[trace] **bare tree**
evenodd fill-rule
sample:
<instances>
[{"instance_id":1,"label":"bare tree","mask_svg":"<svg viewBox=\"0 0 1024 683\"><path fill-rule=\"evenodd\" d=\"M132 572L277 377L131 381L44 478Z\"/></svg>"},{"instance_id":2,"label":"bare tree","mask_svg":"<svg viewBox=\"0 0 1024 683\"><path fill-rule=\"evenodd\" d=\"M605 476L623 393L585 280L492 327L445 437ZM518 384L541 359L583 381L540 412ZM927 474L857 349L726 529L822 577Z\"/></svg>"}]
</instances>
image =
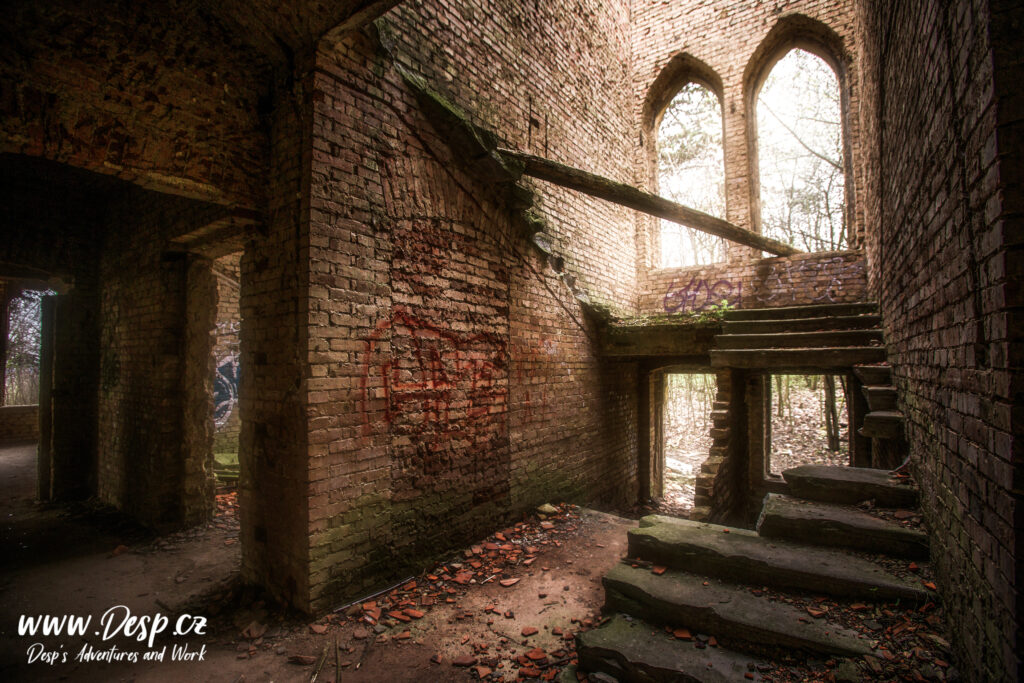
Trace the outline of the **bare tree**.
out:
<instances>
[{"instance_id":1,"label":"bare tree","mask_svg":"<svg viewBox=\"0 0 1024 683\"><path fill-rule=\"evenodd\" d=\"M43 297L50 293L36 290L25 290L9 301L8 337L6 365L4 402L8 405L30 405L38 402L39 386L39 361L41 334L41 302Z\"/></svg>"}]
</instances>

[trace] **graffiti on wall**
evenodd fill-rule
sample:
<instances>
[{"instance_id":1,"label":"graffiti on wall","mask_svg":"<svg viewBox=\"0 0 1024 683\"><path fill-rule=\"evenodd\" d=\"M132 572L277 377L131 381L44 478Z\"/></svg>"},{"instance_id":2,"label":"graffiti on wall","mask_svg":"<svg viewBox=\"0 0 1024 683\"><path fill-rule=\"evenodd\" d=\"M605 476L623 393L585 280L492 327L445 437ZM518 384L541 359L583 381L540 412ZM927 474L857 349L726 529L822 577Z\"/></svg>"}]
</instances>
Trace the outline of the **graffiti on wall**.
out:
<instances>
[{"instance_id":1,"label":"graffiti on wall","mask_svg":"<svg viewBox=\"0 0 1024 683\"><path fill-rule=\"evenodd\" d=\"M217 322L215 334L218 340L228 339L227 344L217 344L224 347L224 352L215 358L215 368L213 380L214 415L214 422L217 430L222 429L229 421L237 405L238 399L239 362L238 343L238 336L241 324L237 321Z\"/></svg>"},{"instance_id":2,"label":"graffiti on wall","mask_svg":"<svg viewBox=\"0 0 1024 683\"><path fill-rule=\"evenodd\" d=\"M501 337L493 333L461 334L414 317L398 310L389 318L380 322L365 343L360 402L364 436L373 433L371 416L378 412L388 424L404 419L415 425L414 432L421 433L432 427L443 433L463 423L463 418L480 418L498 410L503 410L508 391L507 375L508 359L507 345Z\"/></svg>"},{"instance_id":3,"label":"graffiti on wall","mask_svg":"<svg viewBox=\"0 0 1024 683\"><path fill-rule=\"evenodd\" d=\"M776 306L806 303L836 303L841 301L845 290L864 278L864 262L859 260L854 261L838 256L821 261L782 261L773 263L763 272L758 273L761 283L755 296L759 304ZM664 296L663 305L666 313L690 313L699 312L725 301L735 307L742 307L744 293L742 279L707 279L693 275L672 280Z\"/></svg>"},{"instance_id":4,"label":"graffiti on wall","mask_svg":"<svg viewBox=\"0 0 1024 683\"><path fill-rule=\"evenodd\" d=\"M684 278L672 281L664 297L664 310L668 313L689 313L702 311L720 303L725 300L735 307L741 306L743 295L743 281L734 282L726 279L710 280L699 278L695 275L688 279Z\"/></svg>"},{"instance_id":5,"label":"graffiti on wall","mask_svg":"<svg viewBox=\"0 0 1024 683\"><path fill-rule=\"evenodd\" d=\"M817 296L810 297L810 303L837 303L841 296L847 283L863 277L865 264L861 261L849 261L842 257L835 257L822 261L786 261L773 264L764 280L765 293L763 299L765 304L778 305L807 303L806 291L818 292Z\"/></svg>"}]
</instances>

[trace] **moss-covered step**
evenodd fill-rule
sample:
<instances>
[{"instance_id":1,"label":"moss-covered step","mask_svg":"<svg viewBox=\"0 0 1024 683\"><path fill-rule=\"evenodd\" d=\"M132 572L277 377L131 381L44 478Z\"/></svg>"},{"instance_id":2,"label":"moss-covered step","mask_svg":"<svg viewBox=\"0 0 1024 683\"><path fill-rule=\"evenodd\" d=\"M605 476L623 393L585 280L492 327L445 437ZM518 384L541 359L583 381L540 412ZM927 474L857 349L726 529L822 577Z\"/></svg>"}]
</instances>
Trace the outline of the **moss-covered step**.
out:
<instances>
[{"instance_id":1,"label":"moss-covered step","mask_svg":"<svg viewBox=\"0 0 1024 683\"><path fill-rule=\"evenodd\" d=\"M852 598L875 600L906 599L924 601L930 597L925 589L889 574L876 564L845 552L763 538L752 532L740 533L731 528L679 519L669 522L657 522L628 532L629 555L669 567L737 582L785 588Z\"/></svg>"},{"instance_id":2,"label":"moss-covered step","mask_svg":"<svg viewBox=\"0 0 1024 683\"><path fill-rule=\"evenodd\" d=\"M784 471L782 475L788 485L791 495L801 498L841 504L854 504L868 500L873 500L880 507L914 508L918 503L918 490L911 480L895 477L889 470L819 465L804 465Z\"/></svg>"},{"instance_id":3,"label":"moss-covered step","mask_svg":"<svg viewBox=\"0 0 1024 683\"><path fill-rule=\"evenodd\" d=\"M809 621L805 611L789 605L754 596L747 588L687 573L671 570L657 576L649 569L620 564L612 568L603 578L606 595L606 608L658 623L754 644L799 649L814 653L858 656L870 653L871 649L855 632L824 620Z\"/></svg>"},{"instance_id":4,"label":"moss-covered step","mask_svg":"<svg viewBox=\"0 0 1024 683\"><path fill-rule=\"evenodd\" d=\"M877 303L846 303L844 304L823 304L753 309L740 309L727 311L724 318L729 321L777 320L839 316L872 315L877 313Z\"/></svg>"},{"instance_id":5,"label":"moss-covered step","mask_svg":"<svg viewBox=\"0 0 1024 683\"><path fill-rule=\"evenodd\" d=\"M855 315L851 316L830 316L807 318L760 320L731 320L727 318L722 323L723 332L727 334L761 334L777 332L783 330L794 332L807 332L811 331L868 329L877 328L881 322L880 316L874 315Z\"/></svg>"},{"instance_id":6,"label":"moss-covered step","mask_svg":"<svg viewBox=\"0 0 1024 683\"><path fill-rule=\"evenodd\" d=\"M853 508L818 502L798 499L778 494L768 494L758 524L758 534L764 537L787 540L801 543L853 549L915 559L929 557L929 539L921 530L907 528Z\"/></svg>"},{"instance_id":7,"label":"moss-covered step","mask_svg":"<svg viewBox=\"0 0 1024 683\"><path fill-rule=\"evenodd\" d=\"M749 681L745 677L755 665L755 659L720 647L705 647L699 650L693 642L676 639L661 629L639 620L617 615L599 628L579 634L576 638L580 670L587 673L601 672L613 677L622 683L719 683ZM760 680L760 676L755 674L755 680Z\"/></svg>"}]
</instances>

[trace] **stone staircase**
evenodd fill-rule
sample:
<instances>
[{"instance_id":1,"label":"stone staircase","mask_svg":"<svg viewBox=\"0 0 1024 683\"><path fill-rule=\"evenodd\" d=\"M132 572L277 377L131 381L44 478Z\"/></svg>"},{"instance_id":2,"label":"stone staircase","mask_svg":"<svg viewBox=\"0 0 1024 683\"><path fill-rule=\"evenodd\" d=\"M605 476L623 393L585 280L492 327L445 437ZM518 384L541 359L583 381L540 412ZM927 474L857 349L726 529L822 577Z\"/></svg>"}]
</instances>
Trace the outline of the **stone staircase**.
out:
<instances>
[{"instance_id":1,"label":"stone staircase","mask_svg":"<svg viewBox=\"0 0 1024 683\"><path fill-rule=\"evenodd\" d=\"M890 366L886 362L872 365L857 365L853 367L854 373L863 385L862 389L868 404L868 411L858 432L861 436L871 438L872 466L895 468L900 463L905 451L903 432L904 415L897 409L897 391L892 382Z\"/></svg>"},{"instance_id":2,"label":"stone staircase","mask_svg":"<svg viewBox=\"0 0 1024 683\"><path fill-rule=\"evenodd\" d=\"M895 602L913 606L936 598L918 583L892 575L872 559L850 552L856 550L922 560L928 555L927 535L846 505L871 500L879 507L911 508L917 505L917 489L910 481L883 470L804 465L784 473L792 495L767 495L756 532L655 515L642 518L639 528L629 531L629 557L604 576L606 624L578 636L579 671L601 681L757 681L774 660L797 651L817 658L856 658L873 653L871 641L843 624L799 606L809 596L831 596L868 605ZM763 593L768 590L794 599L770 600ZM562 680L577 680L576 671L566 671Z\"/></svg>"},{"instance_id":3,"label":"stone staircase","mask_svg":"<svg viewBox=\"0 0 1024 683\"><path fill-rule=\"evenodd\" d=\"M902 438L904 417L897 407L897 393L892 381L876 303L834 304L729 311L709 353L712 367L717 369L740 368L773 372L852 373L861 384L868 407L857 429L860 436L871 439L870 460L852 464L887 469L899 466L906 448Z\"/></svg>"},{"instance_id":4,"label":"stone staircase","mask_svg":"<svg viewBox=\"0 0 1024 683\"><path fill-rule=\"evenodd\" d=\"M722 333L715 337L715 347L710 353L712 367L750 368L777 371L821 371L847 369L860 364L882 363L886 358L876 304L828 304L822 305L728 311L722 325Z\"/></svg>"}]
</instances>

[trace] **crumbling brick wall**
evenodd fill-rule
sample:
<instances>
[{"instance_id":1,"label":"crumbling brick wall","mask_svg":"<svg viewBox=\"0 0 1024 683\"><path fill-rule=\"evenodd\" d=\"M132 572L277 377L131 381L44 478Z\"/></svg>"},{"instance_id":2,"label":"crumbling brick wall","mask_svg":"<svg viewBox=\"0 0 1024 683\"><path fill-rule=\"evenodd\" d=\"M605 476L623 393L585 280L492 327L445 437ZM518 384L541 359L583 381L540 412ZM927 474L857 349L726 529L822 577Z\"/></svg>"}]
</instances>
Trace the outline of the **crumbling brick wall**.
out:
<instances>
[{"instance_id":1,"label":"crumbling brick wall","mask_svg":"<svg viewBox=\"0 0 1024 683\"><path fill-rule=\"evenodd\" d=\"M266 60L207 14L192 10L182 3L168 3L177 14L154 12L138 3L121 3L101 8L68 0L45 3L20 3L7 9L5 39L11 54L32 57L5 59L0 71L5 86L0 92L0 145L2 151L41 157L129 180L143 186L208 200L239 201L251 207L258 200L265 160L265 137L260 119L262 87L266 82Z\"/></svg>"},{"instance_id":2,"label":"crumbling brick wall","mask_svg":"<svg viewBox=\"0 0 1024 683\"><path fill-rule=\"evenodd\" d=\"M425 4L398 8L380 29L385 51L369 37L351 37L319 54L314 83L313 152L308 402L310 453L311 594L316 608L412 567L419 559L483 533L496 522L546 500L631 501L636 497L636 368L632 363L604 364L596 357L595 330L567 284L529 242L498 189L471 173L426 118L391 62L392 56L513 146L622 179L629 179L630 118L626 3L590 1L591 13L567 13L554 7L488 6L467 1L444 11ZM538 208L548 221L553 248L584 290L597 299L630 307L636 296L631 216L623 208L537 184ZM587 68L565 70L565 64L583 59Z\"/></svg>"},{"instance_id":3,"label":"crumbling brick wall","mask_svg":"<svg viewBox=\"0 0 1024 683\"><path fill-rule=\"evenodd\" d=\"M871 298L867 288L867 272L865 259L861 252L847 251L796 255L791 257L766 259L681 268L663 268L647 271L641 282L639 297L639 311L641 315L703 312L726 301L733 309L864 302Z\"/></svg>"},{"instance_id":4,"label":"crumbling brick wall","mask_svg":"<svg viewBox=\"0 0 1024 683\"><path fill-rule=\"evenodd\" d=\"M861 67L863 82L871 84L862 111L867 131L876 144L865 172L870 186L868 211L870 280L880 302L915 475L923 490L922 505L931 530L932 553L961 669L970 681L1019 680L1021 643L1020 543L1022 524L1019 407L1022 401L1020 367L1020 249L1021 149L1018 143L1022 116L1020 27L1024 20L1019 2L954 1L857 3L866 30Z\"/></svg>"},{"instance_id":5,"label":"crumbling brick wall","mask_svg":"<svg viewBox=\"0 0 1024 683\"><path fill-rule=\"evenodd\" d=\"M111 202L107 215L100 266L100 320L102 328L99 365L98 470L98 493L102 500L122 508L145 523L157 527L169 527L205 518L210 502L193 499L202 496L202 487L193 487L194 496L185 495L186 471L202 468L203 449L184 449L185 394L186 292L188 260L185 254L167 252L170 238L209 222L222 213L221 207L133 188Z\"/></svg>"},{"instance_id":6,"label":"crumbling brick wall","mask_svg":"<svg viewBox=\"0 0 1024 683\"><path fill-rule=\"evenodd\" d=\"M33 441L39 439L39 408L36 404L26 406L0 406L0 442Z\"/></svg>"}]
</instances>

